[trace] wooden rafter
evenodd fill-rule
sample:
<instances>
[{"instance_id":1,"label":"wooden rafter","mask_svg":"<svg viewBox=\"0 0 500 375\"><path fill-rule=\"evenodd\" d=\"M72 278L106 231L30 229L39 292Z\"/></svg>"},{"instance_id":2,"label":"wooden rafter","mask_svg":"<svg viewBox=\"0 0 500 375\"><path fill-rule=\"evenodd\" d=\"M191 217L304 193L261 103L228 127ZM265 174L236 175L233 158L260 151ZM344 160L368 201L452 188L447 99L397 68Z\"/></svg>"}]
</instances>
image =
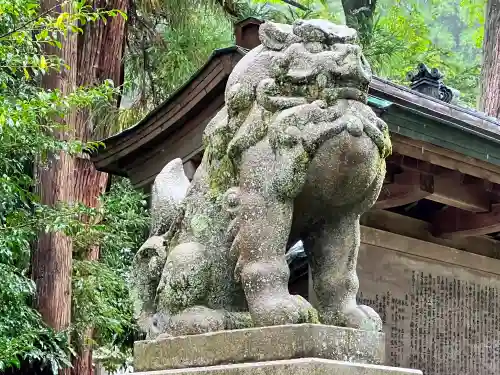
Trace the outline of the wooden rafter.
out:
<instances>
[{"instance_id":1,"label":"wooden rafter","mask_svg":"<svg viewBox=\"0 0 500 375\"><path fill-rule=\"evenodd\" d=\"M392 182L386 185L384 185L377 201L374 206L375 209L384 209L401 206L415 202L428 196L431 194L421 189L420 182L420 173L413 171L406 171L391 177Z\"/></svg>"},{"instance_id":2,"label":"wooden rafter","mask_svg":"<svg viewBox=\"0 0 500 375\"><path fill-rule=\"evenodd\" d=\"M498 184L500 184L500 166L460 154L456 152L424 142L412 139L396 134L391 134L391 138L393 147L393 152L420 161L416 164L418 169L422 170L425 165L432 165L433 170L439 167L454 170Z\"/></svg>"},{"instance_id":3,"label":"wooden rafter","mask_svg":"<svg viewBox=\"0 0 500 375\"><path fill-rule=\"evenodd\" d=\"M424 191L428 193L427 199L450 206L473 212L488 212L490 208L490 201L489 194L485 189L484 185L480 184L463 184L462 177L457 171L451 171L446 175L421 175L420 184L420 188Z\"/></svg>"},{"instance_id":4,"label":"wooden rafter","mask_svg":"<svg viewBox=\"0 0 500 375\"><path fill-rule=\"evenodd\" d=\"M423 198L471 212L488 212L490 208L490 203L492 184L485 184L482 180L461 174L461 173L412 158L396 154L388 158L388 176L386 176L386 182L375 205L375 208L384 209L405 205L419 200ZM399 166L403 173L394 173L395 166Z\"/></svg>"},{"instance_id":5,"label":"wooden rafter","mask_svg":"<svg viewBox=\"0 0 500 375\"><path fill-rule=\"evenodd\" d=\"M483 213L476 213L459 209L455 207L446 207L435 215L432 224L432 228L433 234L441 237L460 236L477 236L500 232L500 204L494 204L489 212Z\"/></svg>"}]
</instances>

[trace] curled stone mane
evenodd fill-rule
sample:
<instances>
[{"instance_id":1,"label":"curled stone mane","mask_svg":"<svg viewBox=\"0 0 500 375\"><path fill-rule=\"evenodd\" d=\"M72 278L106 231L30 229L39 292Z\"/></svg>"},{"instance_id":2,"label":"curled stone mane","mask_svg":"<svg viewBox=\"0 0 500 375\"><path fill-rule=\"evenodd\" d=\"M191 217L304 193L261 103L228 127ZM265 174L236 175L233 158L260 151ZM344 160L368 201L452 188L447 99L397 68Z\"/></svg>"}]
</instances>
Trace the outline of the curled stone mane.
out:
<instances>
[{"instance_id":1,"label":"curled stone mane","mask_svg":"<svg viewBox=\"0 0 500 375\"><path fill-rule=\"evenodd\" d=\"M132 292L136 297L136 316L150 339L159 335L181 335L235 328L307 322L316 322L381 331L381 319L372 308L356 304L357 283L356 266L359 243L359 216L375 203L385 177L385 158L392 152L387 125L366 104L371 71L356 41L356 30L321 20L300 21L288 25L267 22L261 25L259 34L262 44L240 60L229 77L225 93L226 104L207 126L204 135L204 157L191 182L185 178L180 158L170 162L155 181L152 236L141 248L134 259ZM318 305L314 307L302 297L288 294L289 271L285 256L286 249L299 240L303 242L309 260Z\"/></svg>"},{"instance_id":2,"label":"curled stone mane","mask_svg":"<svg viewBox=\"0 0 500 375\"><path fill-rule=\"evenodd\" d=\"M368 87L372 75L370 67L356 42L356 32L352 29L321 20L300 20L291 25L268 22L261 25L259 32L262 45L251 51L241 60L229 78L225 94L226 107L206 127L204 143L210 158L210 165L214 173L213 188L223 190L233 184L239 184L238 163L243 152L269 135L272 147L276 150L294 143L301 129L291 122L305 122L326 117L329 122L349 116L353 107L362 109L362 105L353 104L352 100L366 104ZM383 156L390 154L387 126L374 115L368 121L376 122L383 132L372 132L373 139ZM306 147L304 158L310 159L321 142L321 138ZM345 118L335 129L330 129L329 133L335 132L340 133L347 126L357 126ZM305 107L308 113L303 114Z\"/></svg>"}]
</instances>

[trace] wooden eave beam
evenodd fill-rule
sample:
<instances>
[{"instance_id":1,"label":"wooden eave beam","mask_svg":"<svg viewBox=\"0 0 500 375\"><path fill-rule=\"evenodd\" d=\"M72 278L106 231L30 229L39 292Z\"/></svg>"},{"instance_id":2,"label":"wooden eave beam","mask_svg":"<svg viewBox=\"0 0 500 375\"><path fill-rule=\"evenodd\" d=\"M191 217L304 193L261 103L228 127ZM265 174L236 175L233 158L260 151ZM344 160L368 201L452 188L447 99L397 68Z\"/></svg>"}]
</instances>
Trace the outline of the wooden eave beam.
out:
<instances>
[{"instance_id":1,"label":"wooden eave beam","mask_svg":"<svg viewBox=\"0 0 500 375\"><path fill-rule=\"evenodd\" d=\"M403 173L392 176L392 182L383 186L378 199L374 206L374 209L386 209L401 206L415 202L430 195L429 193L421 189L420 182L420 173L413 171L404 171Z\"/></svg>"},{"instance_id":2,"label":"wooden eave beam","mask_svg":"<svg viewBox=\"0 0 500 375\"><path fill-rule=\"evenodd\" d=\"M435 236L447 237L458 236L477 236L500 232L500 204L494 204L489 212L483 213L476 213L463 210L453 207L446 207L435 215L432 222L432 231Z\"/></svg>"},{"instance_id":3,"label":"wooden eave beam","mask_svg":"<svg viewBox=\"0 0 500 375\"><path fill-rule=\"evenodd\" d=\"M385 179L391 182L383 186L378 199L374 206L377 209L384 209L401 206L412 203L424 198L447 205L473 212L488 212L490 208L490 194L481 183L476 183L464 184L462 175L454 171L449 171L445 173L433 175L428 173L421 173L417 170L407 169L402 173L389 176Z\"/></svg>"},{"instance_id":4,"label":"wooden eave beam","mask_svg":"<svg viewBox=\"0 0 500 375\"><path fill-rule=\"evenodd\" d=\"M448 175L421 175L420 184L420 188L424 191L428 193L427 199L440 203L471 212L488 212L490 208L490 195L485 189L483 185L477 184L462 184L460 173L451 173Z\"/></svg>"},{"instance_id":5,"label":"wooden eave beam","mask_svg":"<svg viewBox=\"0 0 500 375\"><path fill-rule=\"evenodd\" d=\"M104 169L109 165L126 158L132 153L144 147L149 147L148 142L153 142L161 134L163 138L176 130L176 126L182 126L183 119L195 112L196 108L210 94L213 89L227 78L236 64L241 58L241 54L236 49L215 54L199 72L166 102L159 106L137 125L121 134L111 137L106 141L110 143L107 148L100 151L97 155L93 155L92 160L98 169Z\"/></svg>"},{"instance_id":6,"label":"wooden eave beam","mask_svg":"<svg viewBox=\"0 0 500 375\"><path fill-rule=\"evenodd\" d=\"M424 142L416 140L393 133L391 133L391 139L394 152L400 155L407 156L432 165L434 169L437 167L442 167L450 170L454 170L498 184L500 184L500 166L460 154L460 153ZM421 169L421 166L427 164L422 164L418 167Z\"/></svg>"}]
</instances>

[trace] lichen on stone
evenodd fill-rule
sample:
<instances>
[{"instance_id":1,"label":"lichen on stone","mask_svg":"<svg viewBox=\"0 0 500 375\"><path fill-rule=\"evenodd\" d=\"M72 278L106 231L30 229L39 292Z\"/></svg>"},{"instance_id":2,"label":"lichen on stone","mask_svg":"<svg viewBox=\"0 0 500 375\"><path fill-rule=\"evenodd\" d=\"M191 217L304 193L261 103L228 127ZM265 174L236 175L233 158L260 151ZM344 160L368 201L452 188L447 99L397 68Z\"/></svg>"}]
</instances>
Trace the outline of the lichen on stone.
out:
<instances>
[{"instance_id":1,"label":"lichen on stone","mask_svg":"<svg viewBox=\"0 0 500 375\"><path fill-rule=\"evenodd\" d=\"M212 160L212 161L209 167L210 169L210 188L212 197L216 198L225 192L229 187L234 186L238 183L238 166L234 162L232 158L228 155L224 155L221 160Z\"/></svg>"},{"instance_id":2,"label":"lichen on stone","mask_svg":"<svg viewBox=\"0 0 500 375\"><path fill-rule=\"evenodd\" d=\"M168 186L161 189L167 193L162 202L170 202L166 224L154 223L154 228L168 229L163 235L163 251L152 255L143 251L137 254L133 286L142 328L146 330L148 322L162 320L154 331L171 335L200 333L208 331L293 323L323 323L375 330L381 329L380 317L371 309L356 304L357 281L356 262L359 240L359 216L373 205L380 191L385 173L385 159L392 150L387 125L377 117L366 103L371 70L356 42L356 31L324 20L298 20L292 26L265 22L259 32L262 44L241 59L229 77L225 93L226 105L208 124L203 135L204 157L182 201L172 195L178 191ZM302 239L306 247L318 301L316 308L303 298L288 294L289 269L284 254L290 239ZM185 181L179 165L167 165L165 171L176 171L177 181Z\"/></svg>"}]
</instances>

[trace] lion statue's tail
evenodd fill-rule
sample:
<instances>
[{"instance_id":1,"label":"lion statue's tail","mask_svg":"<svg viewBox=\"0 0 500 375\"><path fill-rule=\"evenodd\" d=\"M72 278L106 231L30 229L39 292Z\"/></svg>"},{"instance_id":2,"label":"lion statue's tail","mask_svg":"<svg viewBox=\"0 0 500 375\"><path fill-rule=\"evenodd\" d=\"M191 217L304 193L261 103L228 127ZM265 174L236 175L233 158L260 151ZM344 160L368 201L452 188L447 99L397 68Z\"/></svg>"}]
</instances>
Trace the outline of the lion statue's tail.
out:
<instances>
[{"instance_id":1,"label":"lion statue's tail","mask_svg":"<svg viewBox=\"0 0 500 375\"><path fill-rule=\"evenodd\" d=\"M151 228L150 237L161 235L167 232L179 214L182 202L186 196L190 183L184 172L182 160L177 158L168 163L157 176L152 187L151 206Z\"/></svg>"}]
</instances>

